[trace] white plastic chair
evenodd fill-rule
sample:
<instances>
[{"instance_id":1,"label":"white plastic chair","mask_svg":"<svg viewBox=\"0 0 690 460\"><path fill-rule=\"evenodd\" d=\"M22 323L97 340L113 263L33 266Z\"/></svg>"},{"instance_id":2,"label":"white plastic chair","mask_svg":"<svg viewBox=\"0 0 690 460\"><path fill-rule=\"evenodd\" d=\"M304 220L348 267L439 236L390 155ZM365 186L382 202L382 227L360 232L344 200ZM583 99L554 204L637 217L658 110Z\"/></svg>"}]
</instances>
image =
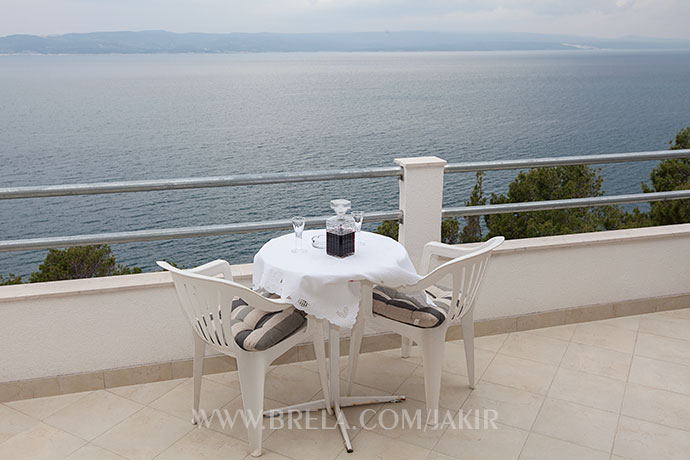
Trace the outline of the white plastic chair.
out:
<instances>
[{"instance_id":1,"label":"white plastic chair","mask_svg":"<svg viewBox=\"0 0 690 460\"><path fill-rule=\"evenodd\" d=\"M194 345L193 376L194 390L193 408L195 412L193 423L197 424L205 351L206 345L219 352L236 358L244 409L249 415L246 420L258 420L259 424L247 426L250 452L253 457L261 456L263 406L265 375L271 363L288 350L309 337L313 338L322 387L326 401L330 401L327 379L323 330L320 324L307 316L307 325L273 346L263 351L246 351L237 344L231 330L231 307L234 299L240 298L250 306L265 312L281 311L292 305L281 301L267 298L233 281L229 262L222 260L217 260L190 270L181 270L161 261L156 262L159 266L171 272L177 294L183 311L192 326ZM332 413L330 406L327 410Z\"/></svg>"},{"instance_id":2,"label":"white plastic chair","mask_svg":"<svg viewBox=\"0 0 690 460\"><path fill-rule=\"evenodd\" d=\"M385 329L398 333L403 337L402 356L408 357L412 340L420 345L422 351L427 413L427 421L431 426L437 422L445 340L447 330L450 325L461 322L470 388L474 388L475 383L474 366L474 329L473 312L474 302L480 287L493 250L504 242L504 237L495 237L475 249L470 249L434 242L425 245L422 257L422 270L427 275L413 285L396 288L399 292L420 292L451 276L452 281L452 298L446 318L437 327L423 328L391 319L375 314L372 309L373 302L372 298L373 284L362 282L362 301L360 312L365 317L359 318L353 330L350 345L346 390L350 395L352 380L356 372L357 360L360 349L365 321L371 321ZM452 259L429 272L433 258Z\"/></svg>"}]
</instances>

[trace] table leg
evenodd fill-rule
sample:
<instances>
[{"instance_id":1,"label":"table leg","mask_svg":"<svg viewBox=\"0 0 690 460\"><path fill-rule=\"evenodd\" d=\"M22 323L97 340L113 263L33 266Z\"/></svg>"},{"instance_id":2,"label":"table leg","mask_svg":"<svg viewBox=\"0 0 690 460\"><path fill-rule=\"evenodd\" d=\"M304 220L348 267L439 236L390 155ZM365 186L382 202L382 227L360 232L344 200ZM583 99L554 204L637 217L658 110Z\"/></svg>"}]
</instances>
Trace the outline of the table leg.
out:
<instances>
[{"instance_id":1,"label":"table leg","mask_svg":"<svg viewBox=\"0 0 690 460\"><path fill-rule=\"evenodd\" d=\"M329 325L329 352L330 370L329 374L330 392L332 402L332 406L335 413L337 423L341 432L347 452L350 453L353 451L348 431L349 426L340 406L340 377L339 372L340 358L340 328L333 325Z\"/></svg>"},{"instance_id":2,"label":"table leg","mask_svg":"<svg viewBox=\"0 0 690 460\"><path fill-rule=\"evenodd\" d=\"M404 401L406 396L395 395L389 396L349 396L341 397L340 392L340 328L329 323L329 372L330 402L323 399L265 411L264 416L271 417L298 411L312 411L333 408L338 426L341 432L347 452L351 453L353 451L348 432L349 425L341 408L361 405Z\"/></svg>"}]
</instances>

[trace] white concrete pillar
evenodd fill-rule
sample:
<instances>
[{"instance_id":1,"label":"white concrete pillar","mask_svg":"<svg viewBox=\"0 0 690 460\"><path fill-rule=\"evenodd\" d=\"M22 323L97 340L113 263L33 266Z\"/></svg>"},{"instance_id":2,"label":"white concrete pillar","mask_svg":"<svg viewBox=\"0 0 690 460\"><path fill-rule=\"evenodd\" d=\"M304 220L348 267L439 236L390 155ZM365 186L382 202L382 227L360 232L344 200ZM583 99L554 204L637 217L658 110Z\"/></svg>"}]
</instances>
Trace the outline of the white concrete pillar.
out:
<instances>
[{"instance_id":1,"label":"white concrete pillar","mask_svg":"<svg viewBox=\"0 0 690 460\"><path fill-rule=\"evenodd\" d=\"M403 168L403 176L400 182L400 208L403 212L403 219L399 229L399 242L405 246L415 266L419 271L423 246L430 241L440 241L441 235L441 217L443 194L443 172L446 161L434 156L427 157L401 158L393 160Z\"/></svg>"}]
</instances>

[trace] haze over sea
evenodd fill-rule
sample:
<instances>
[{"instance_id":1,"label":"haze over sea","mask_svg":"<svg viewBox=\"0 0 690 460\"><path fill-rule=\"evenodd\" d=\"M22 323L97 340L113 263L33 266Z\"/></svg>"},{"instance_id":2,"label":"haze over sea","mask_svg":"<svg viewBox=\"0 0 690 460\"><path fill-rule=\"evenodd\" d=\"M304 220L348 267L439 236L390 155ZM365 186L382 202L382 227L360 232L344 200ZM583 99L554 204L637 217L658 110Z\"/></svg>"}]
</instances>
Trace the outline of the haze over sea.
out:
<instances>
[{"instance_id":1,"label":"haze over sea","mask_svg":"<svg viewBox=\"0 0 690 460\"><path fill-rule=\"evenodd\" d=\"M395 157L435 155L453 162L657 150L664 150L677 131L690 125L690 51L587 51L368 53L274 53L203 55L92 55L0 56L0 187L237 174L389 166ZM396 210L399 186L394 178L381 179L0 201L0 240L240 222L330 214L329 199L350 198L354 207L366 211ZM248 263L261 245L277 233L255 233L234 236L113 245L118 261L152 271L155 260L164 258L190 267L220 257L235 263ZM603 166L605 194L637 193L655 163L646 162ZM46 251L0 253L0 274L35 272ZM474 174L446 175L444 205L462 205L474 183ZM487 192L505 192L516 171L488 172L485 181Z\"/></svg>"}]
</instances>

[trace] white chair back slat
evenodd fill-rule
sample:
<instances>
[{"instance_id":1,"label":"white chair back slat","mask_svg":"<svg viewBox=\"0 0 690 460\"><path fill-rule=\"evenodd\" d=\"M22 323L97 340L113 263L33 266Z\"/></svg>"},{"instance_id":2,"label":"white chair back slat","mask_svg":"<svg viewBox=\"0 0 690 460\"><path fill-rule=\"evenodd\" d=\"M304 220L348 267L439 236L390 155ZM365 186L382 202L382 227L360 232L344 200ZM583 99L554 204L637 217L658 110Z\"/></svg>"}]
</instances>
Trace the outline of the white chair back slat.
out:
<instances>
[{"instance_id":1,"label":"white chair back slat","mask_svg":"<svg viewBox=\"0 0 690 460\"><path fill-rule=\"evenodd\" d=\"M447 318L452 322L457 322L472 308L493 250L505 241L503 237L495 237L473 250L458 248L456 252L451 245L441 245L437 243L429 243L434 245L434 250L441 249L443 253L440 257L451 258L453 253L460 253L460 256L442 264L432 270L418 282L413 285L405 286L401 290L409 292L423 290L450 276L452 280L452 299ZM432 255L428 261L430 265Z\"/></svg>"},{"instance_id":2,"label":"white chair back slat","mask_svg":"<svg viewBox=\"0 0 690 460\"><path fill-rule=\"evenodd\" d=\"M484 277L485 271L489 261L489 256L480 261L478 268L478 273L476 281L473 286L471 292L469 302L470 305L473 305L480 287L482 281Z\"/></svg>"},{"instance_id":3,"label":"white chair back slat","mask_svg":"<svg viewBox=\"0 0 690 460\"><path fill-rule=\"evenodd\" d=\"M179 299L186 299L188 295L187 292L186 285L179 283L174 282L174 286ZM193 322L194 317L196 317L196 314L183 306L183 304L189 304L188 301L182 302L181 300L180 306L183 313L190 323Z\"/></svg>"},{"instance_id":4,"label":"white chair back slat","mask_svg":"<svg viewBox=\"0 0 690 460\"><path fill-rule=\"evenodd\" d=\"M459 312L458 305L462 305L465 301L465 297L464 293L466 292L465 285L465 277L466 267L463 266L459 267L461 274L460 276L454 276L451 272L453 289L452 300L449 312L448 313L448 317L452 322L456 318Z\"/></svg>"},{"instance_id":5,"label":"white chair back slat","mask_svg":"<svg viewBox=\"0 0 690 460\"><path fill-rule=\"evenodd\" d=\"M220 290L216 289L216 290L206 292L206 299L208 307L209 315L211 319L211 323L216 334L216 338L223 345L227 346L227 342L225 339L222 326L223 320L221 312L220 297Z\"/></svg>"},{"instance_id":6,"label":"white chair back slat","mask_svg":"<svg viewBox=\"0 0 690 460\"><path fill-rule=\"evenodd\" d=\"M462 310L465 310L464 306L466 305L470 306L473 300L472 293L475 283L478 278L478 273L476 260L473 262L469 268L469 273L465 274L466 279L464 297L464 302L459 307L458 316L462 317Z\"/></svg>"},{"instance_id":7,"label":"white chair back slat","mask_svg":"<svg viewBox=\"0 0 690 460\"><path fill-rule=\"evenodd\" d=\"M176 288L182 309L193 327L204 340L211 342L206 328L204 326L202 310L195 300L195 287L187 282L187 280L172 273L174 284Z\"/></svg>"},{"instance_id":8,"label":"white chair back slat","mask_svg":"<svg viewBox=\"0 0 690 460\"><path fill-rule=\"evenodd\" d=\"M181 306L185 314L193 328L203 340L217 347L227 349L226 353L236 352L239 348L232 338L231 311L233 300L238 298L255 308L269 312L283 310L292 305L278 300L268 299L246 287L230 280L198 274L190 270L179 270L163 262L158 262L160 266L171 272Z\"/></svg>"},{"instance_id":9,"label":"white chair back slat","mask_svg":"<svg viewBox=\"0 0 690 460\"><path fill-rule=\"evenodd\" d=\"M230 307L223 311L223 299L227 298L232 299L235 295L233 287L225 284L221 278L212 278L202 275L185 272L169 266L163 266L171 272L182 310L197 334L206 342L220 348L229 348L231 352L235 349L233 340L228 340L232 335L224 328L226 322L230 322Z\"/></svg>"},{"instance_id":10,"label":"white chair back slat","mask_svg":"<svg viewBox=\"0 0 690 460\"><path fill-rule=\"evenodd\" d=\"M461 275L463 279L461 294L462 300L459 304L451 306L457 311L451 316L451 322L457 322L472 309L485 274L493 249L504 240L501 238L500 242L496 243L493 239L478 248L476 256L461 256L464 267ZM485 250L487 246L491 250Z\"/></svg>"},{"instance_id":11,"label":"white chair back slat","mask_svg":"<svg viewBox=\"0 0 690 460\"><path fill-rule=\"evenodd\" d=\"M191 280L187 280L188 283L192 285L193 300L199 307L201 314L200 318L198 318L201 323L204 330L212 343L218 346L222 345L219 339L214 323L214 321L218 315L216 310L214 315L210 300L210 292Z\"/></svg>"},{"instance_id":12,"label":"white chair back slat","mask_svg":"<svg viewBox=\"0 0 690 460\"><path fill-rule=\"evenodd\" d=\"M226 345L233 341L233 337L231 329L231 314L233 298L228 298L220 297L219 302L222 321L221 328Z\"/></svg>"}]
</instances>

